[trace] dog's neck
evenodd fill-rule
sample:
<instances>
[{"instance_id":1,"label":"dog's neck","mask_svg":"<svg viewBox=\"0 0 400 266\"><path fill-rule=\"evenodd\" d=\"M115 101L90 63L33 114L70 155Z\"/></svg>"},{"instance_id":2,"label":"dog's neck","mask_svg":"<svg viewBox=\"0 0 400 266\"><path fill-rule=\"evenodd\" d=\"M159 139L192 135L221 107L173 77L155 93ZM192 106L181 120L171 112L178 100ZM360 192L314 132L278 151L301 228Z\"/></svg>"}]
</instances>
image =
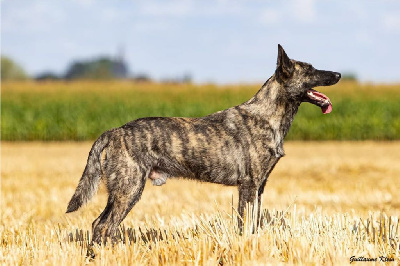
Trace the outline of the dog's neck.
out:
<instances>
[{"instance_id":1,"label":"dog's neck","mask_svg":"<svg viewBox=\"0 0 400 266\"><path fill-rule=\"evenodd\" d=\"M253 115L256 116L263 121L266 121L275 133L277 142L282 142L282 143L275 143L282 145L283 141L292 123L294 117L297 112L301 102L293 99L285 95L285 91L281 84L276 80L275 74L267 80L253 98L243 104L242 107Z\"/></svg>"}]
</instances>

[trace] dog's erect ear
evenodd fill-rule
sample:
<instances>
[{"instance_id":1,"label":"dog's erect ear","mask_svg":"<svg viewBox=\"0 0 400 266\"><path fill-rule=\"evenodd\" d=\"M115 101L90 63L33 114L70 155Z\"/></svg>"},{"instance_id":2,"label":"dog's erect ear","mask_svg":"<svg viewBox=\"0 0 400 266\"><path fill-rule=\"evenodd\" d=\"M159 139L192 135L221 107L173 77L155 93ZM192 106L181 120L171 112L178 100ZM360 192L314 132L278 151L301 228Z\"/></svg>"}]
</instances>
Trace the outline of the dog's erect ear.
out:
<instances>
[{"instance_id":1,"label":"dog's erect ear","mask_svg":"<svg viewBox=\"0 0 400 266\"><path fill-rule=\"evenodd\" d=\"M283 81L287 79L292 75L294 68L293 64L290 60L283 48L279 43L278 46L278 50L277 67L276 72L278 80Z\"/></svg>"}]
</instances>

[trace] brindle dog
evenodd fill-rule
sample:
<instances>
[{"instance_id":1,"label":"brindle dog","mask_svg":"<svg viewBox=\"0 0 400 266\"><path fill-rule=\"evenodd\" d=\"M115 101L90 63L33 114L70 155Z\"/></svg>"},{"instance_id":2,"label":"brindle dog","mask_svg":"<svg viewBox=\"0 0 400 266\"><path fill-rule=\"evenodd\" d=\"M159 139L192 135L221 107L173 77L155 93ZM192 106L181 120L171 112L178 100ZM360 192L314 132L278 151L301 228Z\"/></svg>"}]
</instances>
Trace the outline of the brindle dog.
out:
<instances>
[{"instance_id":1,"label":"brindle dog","mask_svg":"<svg viewBox=\"0 0 400 266\"><path fill-rule=\"evenodd\" d=\"M289 59L282 47L278 45L277 70L263 85L256 95L243 104L199 118L163 117L149 117L132 121L120 127L105 132L95 141L89 154L86 167L67 209L67 213L75 211L89 200L96 190L103 175L110 195L105 209L93 223L93 242L99 244L116 235L118 226L141 197L147 178L155 185L164 185L168 178L179 177L239 187L239 199L238 214L243 217L246 203L260 202L268 177L276 164L284 154L283 141L302 102L309 102L320 107L323 113L331 113L332 105L328 97L312 88L318 86L330 86L340 81L340 73L316 69L310 64ZM103 150L106 154L102 164Z\"/></svg>"}]
</instances>

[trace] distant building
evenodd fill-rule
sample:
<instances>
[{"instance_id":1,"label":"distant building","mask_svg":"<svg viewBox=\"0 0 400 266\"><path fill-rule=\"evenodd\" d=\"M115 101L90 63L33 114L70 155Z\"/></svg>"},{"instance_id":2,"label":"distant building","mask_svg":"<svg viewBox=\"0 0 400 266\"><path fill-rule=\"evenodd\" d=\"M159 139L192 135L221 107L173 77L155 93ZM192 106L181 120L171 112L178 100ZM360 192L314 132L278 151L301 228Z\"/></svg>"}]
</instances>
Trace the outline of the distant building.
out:
<instances>
[{"instance_id":1,"label":"distant building","mask_svg":"<svg viewBox=\"0 0 400 266\"><path fill-rule=\"evenodd\" d=\"M128 68L126 62L125 64L124 56L125 58L123 46L119 48L118 54L116 58L113 62L112 70L114 78L120 79L124 79L128 78L129 74Z\"/></svg>"}]
</instances>

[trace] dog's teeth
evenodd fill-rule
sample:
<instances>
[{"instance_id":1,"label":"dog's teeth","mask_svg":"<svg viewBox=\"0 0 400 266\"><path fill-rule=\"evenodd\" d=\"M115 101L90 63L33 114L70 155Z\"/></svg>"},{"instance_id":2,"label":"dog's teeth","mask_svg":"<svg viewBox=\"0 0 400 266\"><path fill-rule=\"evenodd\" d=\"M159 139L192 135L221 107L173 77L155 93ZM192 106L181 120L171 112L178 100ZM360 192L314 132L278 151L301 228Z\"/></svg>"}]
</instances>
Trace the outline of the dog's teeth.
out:
<instances>
[{"instance_id":1,"label":"dog's teeth","mask_svg":"<svg viewBox=\"0 0 400 266\"><path fill-rule=\"evenodd\" d=\"M315 100L323 102L329 104L330 102L329 100L321 97L319 97L315 95L311 92L306 93L313 99L315 99Z\"/></svg>"}]
</instances>

